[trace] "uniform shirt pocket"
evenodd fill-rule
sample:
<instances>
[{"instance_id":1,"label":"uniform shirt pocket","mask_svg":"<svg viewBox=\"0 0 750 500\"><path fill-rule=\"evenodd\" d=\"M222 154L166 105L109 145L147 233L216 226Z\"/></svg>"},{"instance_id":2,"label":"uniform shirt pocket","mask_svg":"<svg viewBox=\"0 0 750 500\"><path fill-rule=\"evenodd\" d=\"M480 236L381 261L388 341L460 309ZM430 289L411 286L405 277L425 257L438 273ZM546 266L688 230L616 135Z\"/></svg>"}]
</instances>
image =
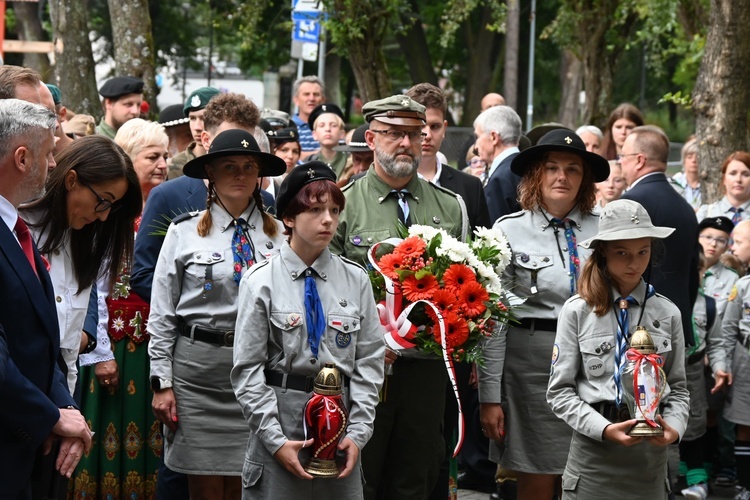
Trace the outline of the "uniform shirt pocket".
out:
<instances>
[{"instance_id":1,"label":"uniform shirt pocket","mask_svg":"<svg viewBox=\"0 0 750 500\"><path fill-rule=\"evenodd\" d=\"M581 338L579 342L582 359L582 366L587 378L597 378L607 376L612 376L614 369L614 348L615 339L613 334L609 333L600 333L602 334L588 336Z\"/></svg>"},{"instance_id":2,"label":"uniform shirt pocket","mask_svg":"<svg viewBox=\"0 0 750 500\"><path fill-rule=\"evenodd\" d=\"M228 261L225 255L225 250L204 250L194 252L187 263L184 271L200 282L208 280L220 280L226 277L232 265L231 258Z\"/></svg>"},{"instance_id":3,"label":"uniform shirt pocket","mask_svg":"<svg viewBox=\"0 0 750 500\"><path fill-rule=\"evenodd\" d=\"M516 273L519 279L517 284L523 287L525 293L530 294L534 294L543 291L549 290L555 287L556 276L551 272L554 261L552 254L534 254L522 252L518 252L513 255L514 264L517 268Z\"/></svg>"},{"instance_id":4,"label":"uniform shirt pocket","mask_svg":"<svg viewBox=\"0 0 750 500\"><path fill-rule=\"evenodd\" d=\"M354 355L357 338L356 337L361 328L361 325L357 317L346 315L329 314L327 318L328 329L326 341L330 352L336 357L341 357L345 359L352 359Z\"/></svg>"},{"instance_id":5,"label":"uniform shirt pocket","mask_svg":"<svg viewBox=\"0 0 750 500\"><path fill-rule=\"evenodd\" d=\"M270 315L270 319L274 333L273 337L277 339L284 352L285 357L291 359L305 351L307 343L307 332L302 328L305 322L304 311L272 311Z\"/></svg>"},{"instance_id":6,"label":"uniform shirt pocket","mask_svg":"<svg viewBox=\"0 0 750 500\"><path fill-rule=\"evenodd\" d=\"M347 249L356 248L360 249L364 248L368 248L379 242L391 237L390 231L386 229L375 230L364 229L356 231L352 231L347 238L346 245Z\"/></svg>"},{"instance_id":7,"label":"uniform shirt pocket","mask_svg":"<svg viewBox=\"0 0 750 500\"><path fill-rule=\"evenodd\" d=\"M264 468L264 464L245 459L242 472L242 484L243 488L249 488L255 486L261 478Z\"/></svg>"}]
</instances>

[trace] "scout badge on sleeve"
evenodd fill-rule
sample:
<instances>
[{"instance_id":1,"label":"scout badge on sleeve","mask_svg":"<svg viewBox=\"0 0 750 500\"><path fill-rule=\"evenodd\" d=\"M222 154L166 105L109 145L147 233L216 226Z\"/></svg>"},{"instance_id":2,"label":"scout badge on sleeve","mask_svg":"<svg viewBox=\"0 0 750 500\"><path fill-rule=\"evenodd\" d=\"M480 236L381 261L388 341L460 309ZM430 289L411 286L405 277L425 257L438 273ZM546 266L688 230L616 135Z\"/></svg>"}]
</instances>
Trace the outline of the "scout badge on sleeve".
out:
<instances>
[{"instance_id":1,"label":"scout badge on sleeve","mask_svg":"<svg viewBox=\"0 0 750 500\"><path fill-rule=\"evenodd\" d=\"M312 456L304 467L305 471L314 476L321 477L337 477L340 472L335 459L337 446L346 428L348 421L348 413L343 403L342 395L343 377L334 363L326 363L314 380L313 394L305 406L303 423L306 441L310 436L313 440L311 451Z\"/></svg>"},{"instance_id":2,"label":"scout badge on sleeve","mask_svg":"<svg viewBox=\"0 0 750 500\"><path fill-rule=\"evenodd\" d=\"M638 326L631 339L630 346L626 353L627 360L622 369L621 375L624 395L630 413L638 422L626 433L631 436L664 436L664 430L655 420L656 416L666 385L666 375L662 368L663 358L657 354L652 336L643 327Z\"/></svg>"}]
</instances>

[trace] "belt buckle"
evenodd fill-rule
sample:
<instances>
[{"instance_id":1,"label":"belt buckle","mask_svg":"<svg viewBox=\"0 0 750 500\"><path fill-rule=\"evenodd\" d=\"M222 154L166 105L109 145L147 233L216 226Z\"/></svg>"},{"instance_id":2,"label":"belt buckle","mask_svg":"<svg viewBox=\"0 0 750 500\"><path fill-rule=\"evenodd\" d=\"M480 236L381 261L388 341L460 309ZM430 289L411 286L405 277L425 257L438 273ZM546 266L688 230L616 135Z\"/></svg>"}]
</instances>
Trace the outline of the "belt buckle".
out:
<instances>
[{"instance_id":1,"label":"belt buckle","mask_svg":"<svg viewBox=\"0 0 750 500\"><path fill-rule=\"evenodd\" d=\"M234 335L234 331L228 331L223 334L222 341L223 339L223 345L227 347L232 347L233 345Z\"/></svg>"},{"instance_id":2,"label":"belt buckle","mask_svg":"<svg viewBox=\"0 0 750 500\"><path fill-rule=\"evenodd\" d=\"M313 391L314 387L314 378L309 376L305 377L305 386L304 388L305 392L309 393Z\"/></svg>"},{"instance_id":3,"label":"belt buckle","mask_svg":"<svg viewBox=\"0 0 750 500\"><path fill-rule=\"evenodd\" d=\"M630 413L628 408L627 405L623 404L623 406L617 410L616 417L617 415L617 422L625 422L629 420L630 420Z\"/></svg>"}]
</instances>

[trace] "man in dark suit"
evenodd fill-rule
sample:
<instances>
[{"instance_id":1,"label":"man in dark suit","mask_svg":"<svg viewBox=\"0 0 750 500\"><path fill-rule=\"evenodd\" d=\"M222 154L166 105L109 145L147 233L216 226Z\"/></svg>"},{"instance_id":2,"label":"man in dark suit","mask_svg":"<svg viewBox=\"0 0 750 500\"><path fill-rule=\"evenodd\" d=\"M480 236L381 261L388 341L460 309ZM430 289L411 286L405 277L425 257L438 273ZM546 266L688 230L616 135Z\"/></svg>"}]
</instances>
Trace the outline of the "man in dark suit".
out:
<instances>
[{"instance_id":1,"label":"man in dark suit","mask_svg":"<svg viewBox=\"0 0 750 500\"><path fill-rule=\"evenodd\" d=\"M699 283L698 266L698 224L693 209L672 187L665 176L669 147L668 138L660 128L653 126L642 126L633 129L624 142L619 160L629 188L621 197L639 202L646 209L655 225L676 228L675 232L664 240L664 255L654 264L650 277L646 275L657 291L672 300L681 311L686 345L693 345L692 315L693 305L697 296Z\"/></svg>"},{"instance_id":2,"label":"man in dark suit","mask_svg":"<svg viewBox=\"0 0 750 500\"><path fill-rule=\"evenodd\" d=\"M414 100L425 107L425 124L423 128L424 136L421 147L422 156L417 173L426 180L454 192L462 197L467 210L467 214L472 228L483 227L490 227L490 222L486 202L481 182L478 178L455 169L447 165L442 165L437 155L444 139L447 127L445 116L447 109L447 103L443 93L438 87L428 83L420 83L409 89L406 94Z\"/></svg>"},{"instance_id":3,"label":"man in dark suit","mask_svg":"<svg viewBox=\"0 0 750 500\"><path fill-rule=\"evenodd\" d=\"M43 191L48 168L55 165L53 157L56 116L42 106L15 99L2 99L0 103L0 305L0 351L4 353L0 361L3 372L0 381L0 498L30 498L33 466L40 453L49 453L55 439L59 440L59 451L54 465L61 474L70 476L82 455L91 446L91 434L81 413L76 409L57 361L59 356L59 331L51 281L43 260L32 241L25 223L18 218L17 207L23 202L40 196Z\"/></svg>"},{"instance_id":4,"label":"man in dark suit","mask_svg":"<svg viewBox=\"0 0 750 500\"><path fill-rule=\"evenodd\" d=\"M509 170L511 162L519 152L518 146L521 135L521 120L517 113L510 107L502 105L492 107L481 113L474 122L474 126L476 139L475 146L478 155L489 167L485 180L485 194L491 223L495 222L499 217L521 210L518 200L517 188L521 178Z\"/></svg>"}]
</instances>

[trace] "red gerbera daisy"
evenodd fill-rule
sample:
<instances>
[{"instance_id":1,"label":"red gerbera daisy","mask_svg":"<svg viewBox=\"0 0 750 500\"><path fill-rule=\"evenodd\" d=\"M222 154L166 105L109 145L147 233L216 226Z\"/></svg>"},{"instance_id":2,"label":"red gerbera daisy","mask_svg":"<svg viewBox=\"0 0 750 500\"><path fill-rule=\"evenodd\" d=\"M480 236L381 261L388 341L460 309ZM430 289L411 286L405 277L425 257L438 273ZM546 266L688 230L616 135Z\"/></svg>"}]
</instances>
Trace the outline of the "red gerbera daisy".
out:
<instances>
[{"instance_id":1,"label":"red gerbera daisy","mask_svg":"<svg viewBox=\"0 0 750 500\"><path fill-rule=\"evenodd\" d=\"M445 272L443 275L443 279L446 289L456 295L462 287L467 283L476 281L476 278L472 269L464 264L452 264Z\"/></svg>"},{"instance_id":2,"label":"red gerbera daisy","mask_svg":"<svg viewBox=\"0 0 750 500\"><path fill-rule=\"evenodd\" d=\"M388 277L393 280L398 280L399 277L396 271L403 268L403 258L399 255L391 253L383 256L378 262L382 273Z\"/></svg>"},{"instance_id":3,"label":"red gerbera daisy","mask_svg":"<svg viewBox=\"0 0 750 500\"><path fill-rule=\"evenodd\" d=\"M439 288L439 283L433 274L428 274L420 279L418 279L413 275L406 278L402 284L402 288L405 298L412 303L418 300L430 299Z\"/></svg>"},{"instance_id":4,"label":"red gerbera daisy","mask_svg":"<svg viewBox=\"0 0 750 500\"><path fill-rule=\"evenodd\" d=\"M426 243L420 238L416 236L412 236L407 238L403 241L395 248L394 253L402 256L406 258L416 259L421 258L426 249Z\"/></svg>"},{"instance_id":5,"label":"red gerbera daisy","mask_svg":"<svg viewBox=\"0 0 750 500\"><path fill-rule=\"evenodd\" d=\"M473 318L483 313L486 309L485 301L489 300L489 294L482 286L482 285L475 281L476 282L468 282L461 287L458 294L461 302L461 307L470 318Z\"/></svg>"},{"instance_id":6,"label":"red gerbera daisy","mask_svg":"<svg viewBox=\"0 0 750 500\"><path fill-rule=\"evenodd\" d=\"M446 311L452 308L454 303L458 300L455 294L447 290L443 289L438 289L433 295L431 301L439 308L444 311Z\"/></svg>"},{"instance_id":7,"label":"red gerbera daisy","mask_svg":"<svg viewBox=\"0 0 750 500\"><path fill-rule=\"evenodd\" d=\"M444 317L446 328L446 348L451 349L451 348L455 349L463 345L469 339L469 328L468 323L454 312L448 312ZM441 343L439 326L436 325L433 329L433 334L436 342L439 344Z\"/></svg>"}]
</instances>

